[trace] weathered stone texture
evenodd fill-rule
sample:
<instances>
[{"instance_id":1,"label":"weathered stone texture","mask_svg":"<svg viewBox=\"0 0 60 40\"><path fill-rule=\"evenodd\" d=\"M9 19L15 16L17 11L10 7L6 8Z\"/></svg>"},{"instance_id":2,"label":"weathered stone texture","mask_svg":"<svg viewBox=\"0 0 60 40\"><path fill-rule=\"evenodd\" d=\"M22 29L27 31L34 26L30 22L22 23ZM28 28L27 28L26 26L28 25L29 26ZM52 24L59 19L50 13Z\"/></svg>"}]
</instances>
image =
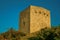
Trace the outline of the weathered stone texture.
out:
<instances>
[{"instance_id":1,"label":"weathered stone texture","mask_svg":"<svg viewBox=\"0 0 60 40\"><path fill-rule=\"evenodd\" d=\"M30 9L28 7L27 9L22 12L21 12L20 16L20 20L19 27L20 25L19 30L20 31L25 33L29 33L30 29L29 31L30 27L29 29L30 25L30 16L29 12L30 14Z\"/></svg>"},{"instance_id":2,"label":"weathered stone texture","mask_svg":"<svg viewBox=\"0 0 60 40\"><path fill-rule=\"evenodd\" d=\"M21 11L20 18L20 31L24 32L25 33L31 33L41 30L43 28L51 28L50 17L50 11L44 8L35 6L31 6L25 10L22 12Z\"/></svg>"}]
</instances>

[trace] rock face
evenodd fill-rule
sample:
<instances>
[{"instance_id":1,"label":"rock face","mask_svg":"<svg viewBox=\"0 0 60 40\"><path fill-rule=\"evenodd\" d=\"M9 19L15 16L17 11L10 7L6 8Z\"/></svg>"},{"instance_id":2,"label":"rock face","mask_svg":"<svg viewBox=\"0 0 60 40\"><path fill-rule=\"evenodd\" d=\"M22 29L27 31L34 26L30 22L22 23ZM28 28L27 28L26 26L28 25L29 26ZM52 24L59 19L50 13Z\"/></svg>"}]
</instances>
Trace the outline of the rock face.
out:
<instances>
[{"instance_id":1,"label":"rock face","mask_svg":"<svg viewBox=\"0 0 60 40\"><path fill-rule=\"evenodd\" d=\"M33 33L40 30L44 28L51 28L50 17L50 11L44 8L36 6L29 6L29 7L25 9L25 10L21 12L20 17L19 27L19 31L26 33Z\"/></svg>"}]
</instances>

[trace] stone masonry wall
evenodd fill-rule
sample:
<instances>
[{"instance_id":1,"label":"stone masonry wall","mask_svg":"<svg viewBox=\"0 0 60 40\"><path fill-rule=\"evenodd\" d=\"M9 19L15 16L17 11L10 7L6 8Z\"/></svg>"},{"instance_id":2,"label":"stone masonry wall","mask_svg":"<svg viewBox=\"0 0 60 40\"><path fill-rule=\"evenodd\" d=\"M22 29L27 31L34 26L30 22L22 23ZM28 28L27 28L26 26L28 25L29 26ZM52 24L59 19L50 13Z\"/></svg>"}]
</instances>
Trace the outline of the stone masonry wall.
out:
<instances>
[{"instance_id":1,"label":"stone masonry wall","mask_svg":"<svg viewBox=\"0 0 60 40\"><path fill-rule=\"evenodd\" d=\"M29 7L23 11L21 12L20 17L19 27L19 31L26 33L32 33L40 30L44 28L51 28L50 17L50 11L44 8L35 6L31 6Z\"/></svg>"},{"instance_id":2,"label":"stone masonry wall","mask_svg":"<svg viewBox=\"0 0 60 40\"><path fill-rule=\"evenodd\" d=\"M32 6L31 5L30 11L31 9L30 14L30 33L31 33L41 30L43 28L50 28L50 11L40 7Z\"/></svg>"}]
</instances>

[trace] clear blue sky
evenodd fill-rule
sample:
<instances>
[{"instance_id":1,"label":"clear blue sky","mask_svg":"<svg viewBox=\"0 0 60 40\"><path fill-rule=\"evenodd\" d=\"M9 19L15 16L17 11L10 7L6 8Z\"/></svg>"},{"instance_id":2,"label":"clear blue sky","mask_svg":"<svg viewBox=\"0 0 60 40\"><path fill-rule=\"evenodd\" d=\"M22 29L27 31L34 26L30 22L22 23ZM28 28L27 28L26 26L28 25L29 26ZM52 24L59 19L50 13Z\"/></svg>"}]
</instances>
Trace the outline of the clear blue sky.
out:
<instances>
[{"instance_id":1,"label":"clear blue sky","mask_svg":"<svg viewBox=\"0 0 60 40\"><path fill-rule=\"evenodd\" d=\"M19 16L20 12L30 5L34 5L43 7L49 9L51 12L51 24L54 26L56 26L60 24L60 0L0 0L0 33L3 32L4 32L10 28L12 27L17 30L18 30L19 18Z\"/></svg>"}]
</instances>

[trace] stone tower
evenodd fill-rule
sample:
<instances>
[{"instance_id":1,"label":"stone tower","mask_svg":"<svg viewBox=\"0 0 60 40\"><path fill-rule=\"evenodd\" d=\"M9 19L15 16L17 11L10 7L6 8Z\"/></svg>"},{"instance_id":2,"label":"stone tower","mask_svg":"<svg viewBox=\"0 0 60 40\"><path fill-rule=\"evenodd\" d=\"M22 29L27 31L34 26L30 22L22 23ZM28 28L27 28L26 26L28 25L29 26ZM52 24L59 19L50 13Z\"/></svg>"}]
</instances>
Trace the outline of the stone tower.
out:
<instances>
[{"instance_id":1,"label":"stone tower","mask_svg":"<svg viewBox=\"0 0 60 40\"><path fill-rule=\"evenodd\" d=\"M29 7L25 9L25 10L21 12L20 17L19 27L19 31L26 33L32 33L40 30L44 28L51 28L50 17L50 11L44 8L36 6L29 6Z\"/></svg>"}]
</instances>

